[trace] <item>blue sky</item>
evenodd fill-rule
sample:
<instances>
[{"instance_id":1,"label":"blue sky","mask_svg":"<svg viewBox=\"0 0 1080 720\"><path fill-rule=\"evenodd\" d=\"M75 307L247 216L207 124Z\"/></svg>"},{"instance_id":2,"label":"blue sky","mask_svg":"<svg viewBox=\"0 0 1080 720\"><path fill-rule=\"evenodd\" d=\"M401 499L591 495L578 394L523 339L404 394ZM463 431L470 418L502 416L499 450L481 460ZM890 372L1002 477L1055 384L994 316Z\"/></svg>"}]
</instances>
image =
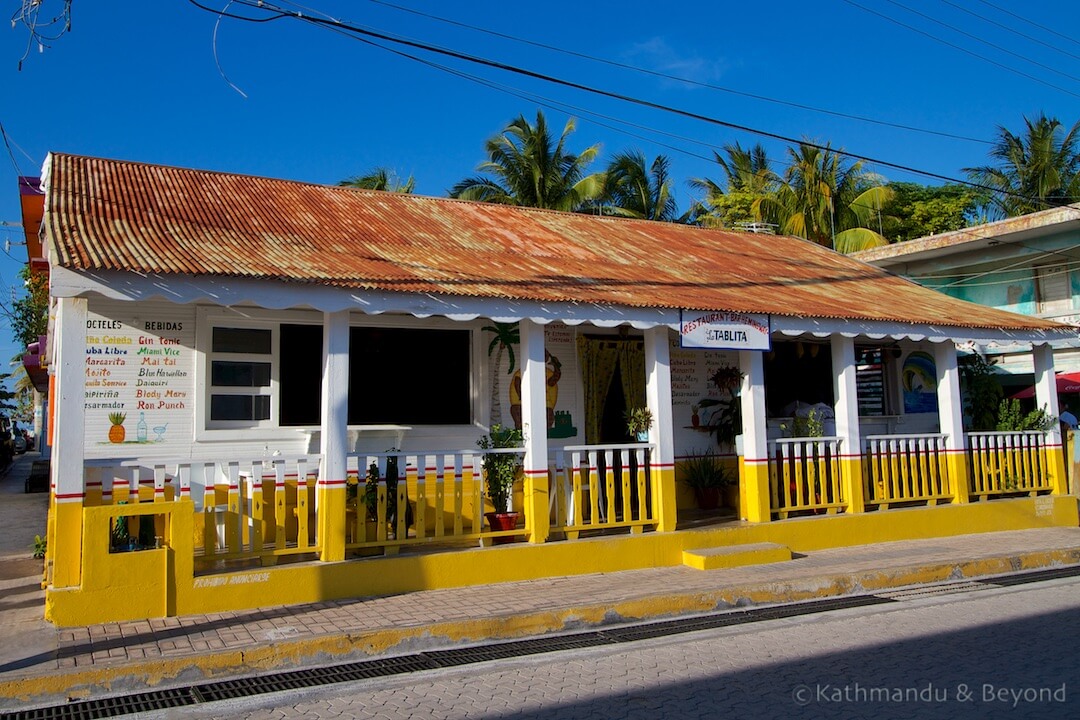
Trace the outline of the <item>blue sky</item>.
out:
<instances>
[{"instance_id":1,"label":"blue sky","mask_svg":"<svg viewBox=\"0 0 1080 720\"><path fill-rule=\"evenodd\" d=\"M416 178L419 193L441 196L483 159L483 142L520 113L532 118L542 102L553 125L578 118L571 150L601 142L604 157L629 148L670 156L680 209L692 200L688 177L719 177L708 157L726 143L762 141L777 159L787 144L428 54L427 59L546 100L519 97L289 18L258 24L218 18L182 0L73 2L72 29L40 53L35 48L17 70L29 36L22 25L0 29L0 75L4 89L0 115L21 174L37 175L49 150L332 184L381 165ZM987 141L999 124L1018 131L1024 117L1044 112L1071 124L1080 118L1080 43L1073 39L1080 24L1080 2L999 0L826 0L760 3L585 2L559 13L553 5L395 0L396 4L523 39L754 95ZM816 139L867 156L952 177L962 177L961 168L985 163L987 145L852 120L647 75L454 26L370 0L306 0L305 13L315 10L377 31L402 36L785 136ZM7 157L0 160L0 222L19 221L16 169ZM23 253L14 245L9 256L0 255L0 292L9 297ZM890 180L935 181L889 168L870 165ZM0 359L16 353L7 328L0 326ZM43 16L61 9L60 0L43 0ZM0 241L21 239L0 225ZM230 11L255 15L233 3ZM219 9L227 2L204 0Z\"/></svg>"}]
</instances>

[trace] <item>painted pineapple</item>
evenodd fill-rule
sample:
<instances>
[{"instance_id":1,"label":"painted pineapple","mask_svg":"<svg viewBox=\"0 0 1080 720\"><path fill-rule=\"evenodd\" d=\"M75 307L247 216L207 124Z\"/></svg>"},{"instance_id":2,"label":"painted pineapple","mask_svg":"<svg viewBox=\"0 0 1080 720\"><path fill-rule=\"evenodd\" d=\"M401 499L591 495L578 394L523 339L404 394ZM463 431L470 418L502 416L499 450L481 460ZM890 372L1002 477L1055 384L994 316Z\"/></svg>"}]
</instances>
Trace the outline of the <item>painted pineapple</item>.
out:
<instances>
[{"instance_id":1,"label":"painted pineapple","mask_svg":"<svg viewBox=\"0 0 1080 720\"><path fill-rule=\"evenodd\" d=\"M123 426L126 416L124 413L110 413L108 416L111 426L108 432L108 438L111 443L124 443L126 432Z\"/></svg>"}]
</instances>

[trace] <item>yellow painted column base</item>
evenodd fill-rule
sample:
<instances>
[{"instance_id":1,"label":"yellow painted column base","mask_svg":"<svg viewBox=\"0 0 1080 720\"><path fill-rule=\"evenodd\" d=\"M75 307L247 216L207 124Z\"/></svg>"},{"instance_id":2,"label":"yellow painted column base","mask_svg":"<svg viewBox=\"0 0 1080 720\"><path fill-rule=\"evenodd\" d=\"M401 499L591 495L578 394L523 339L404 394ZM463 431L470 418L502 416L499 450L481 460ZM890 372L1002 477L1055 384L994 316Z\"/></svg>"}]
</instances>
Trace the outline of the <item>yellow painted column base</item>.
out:
<instances>
[{"instance_id":1,"label":"yellow painted column base","mask_svg":"<svg viewBox=\"0 0 1080 720\"><path fill-rule=\"evenodd\" d=\"M862 456L856 457L843 457L840 461L842 488L847 505L847 513L860 513L865 512L865 501Z\"/></svg>"},{"instance_id":2,"label":"yellow painted column base","mask_svg":"<svg viewBox=\"0 0 1080 720\"><path fill-rule=\"evenodd\" d=\"M675 478L675 470L673 465L668 467L654 465L651 469L657 491L654 496L654 511L657 522L657 532L671 532L676 529L677 517L677 492Z\"/></svg>"},{"instance_id":3,"label":"yellow painted column base","mask_svg":"<svg viewBox=\"0 0 1080 720\"><path fill-rule=\"evenodd\" d=\"M744 457L740 457L739 462L741 487L740 492L741 496L745 498L746 519L750 522L767 522L771 520L769 481L769 465L767 459L756 461L747 461Z\"/></svg>"},{"instance_id":4,"label":"yellow painted column base","mask_svg":"<svg viewBox=\"0 0 1080 720\"><path fill-rule=\"evenodd\" d=\"M83 502L55 501L53 508L53 538L49 545L50 554L53 560L51 585L55 588L79 587L81 580L83 517Z\"/></svg>"},{"instance_id":5,"label":"yellow painted column base","mask_svg":"<svg viewBox=\"0 0 1080 720\"><path fill-rule=\"evenodd\" d=\"M1055 447L1048 447L1046 451L1046 466L1050 475L1049 479L1055 495L1064 495L1069 493L1067 477L1065 473L1065 457L1063 448L1060 446Z\"/></svg>"},{"instance_id":6,"label":"yellow painted column base","mask_svg":"<svg viewBox=\"0 0 1080 720\"><path fill-rule=\"evenodd\" d=\"M953 504L965 504L970 502L969 486L969 465L966 451L949 450L947 455L946 464L953 495Z\"/></svg>"},{"instance_id":7,"label":"yellow painted column base","mask_svg":"<svg viewBox=\"0 0 1080 720\"><path fill-rule=\"evenodd\" d=\"M524 482L524 500L529 533L528 538L529 543L540 544L546 542L550 531L549 500L549 477L547 468L525 472Z\"/></svg>"},{"instance_id":8,"label":"yellow painted column base","mask_svg":"<svg viewBox=\"0 0 1080 720\"><path fill-rule=\"evenodd\" d=\"M342 561L345 557L346 513L346 485L344 480L339 484L317 484L317 508L318 538L320 549L320 560L327 562Z\"/></svg>"}]
</instances>

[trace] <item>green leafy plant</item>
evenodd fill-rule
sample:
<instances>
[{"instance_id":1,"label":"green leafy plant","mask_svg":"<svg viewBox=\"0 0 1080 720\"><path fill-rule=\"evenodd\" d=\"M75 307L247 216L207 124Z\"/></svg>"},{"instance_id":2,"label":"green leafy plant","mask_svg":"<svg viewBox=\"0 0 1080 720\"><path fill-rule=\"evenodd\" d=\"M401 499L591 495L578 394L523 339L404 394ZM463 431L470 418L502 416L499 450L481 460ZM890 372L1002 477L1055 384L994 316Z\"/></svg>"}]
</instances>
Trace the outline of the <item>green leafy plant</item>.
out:
<instances>
[{"instance_id":1,"label":"green leafy plant","mask_svg":"<svg viewBox=\"0 0 1080 720\"><path fill-rule=\"evenodd\" d=\"M1001 400L998 408L996 430L1001 431L1023 431L1032 430L1045 432L1052 427L1057 420L1046 412L1045 407L1025 412L1021 407L1019 400L1015 399Z\"/></svg>"},{"instance_id":2,"label":"green leafy plant","mask_svg":"<svg viewBox=\"0 0 1080 720\"><path fill-rule=\"evenodd\" d=\"M692 451L692 455L679 463L677 474L678 480L688 487L693 489L720 488L734 484L735 480L733 475L713 451Z\"/></svg>"},{"instance_id":3,"label":"green leafy plant","mask_svg":"<svg viewBox=\"0 0 1080 720\"><path fill-rule=\"evenodd\" d=\"M522 467L520 457L517 453L488 453L483 454L482 467L487 494L496 512L507 512L514 483L518 476ZM522 447L524 440L522 430L493 424L489 433L478 439L477 444L481 450L509 449Z\"/></svg>"},{"instance_id":4,"label":"green leafy plant","mask_svg":"<svg viewBox=\"0 0 1080 720\"><path fill-rule=\"evenodd\" d=\"M718 368L709 378L719 390L730 392L733 396L742 382L744 375L737 367L725 365Z\"/></svg>"},{"instance_id":5,"label":"green leafy plant","mask_svg":"<svg viewBox=\"0 0 1080 720\"><path fill-rule=\"evenodd\" d=\"M635 436L641 433L647 432L651 427L653 422L653 417L651 411L648 407L633 407L626 410L624 414L624 418L627 424L627 430L631 436Z\"/></svg>"},{"instance_id":6,"label":"green leafy plant","mask_svg":"<svg viewBox=\"0 0 1080 720\"><path fill-rule=\"evenodd\" d=\"M41 559L45 558L47 551L47 539L42 537L41 535L35 535L33 547L33 557L36 559Z\"/></svg>"},{"instance_id":7,"label":"green leafy plant","mask_svg":"<svg viewBox=\"0 0 1080 720\"><path fill-rule=\"evenodd\" d=\"M994 430L996 423L996 416L1003 393L1001 386L995 375L993 363L976 354L958 357L958 367L961 378L961 395L966 429L978 431Z\"/></svg>"},{"instance_id":8,"label":"green leafy plant","mask_svg":"<svg viewBox=\"0 0 1080 720\"><path fill-rule=\"evenodd\" d=\"M388 457L386 461L386 521L392 523L396 522L397 514L399 471L397 457ZM365 480L364 499L368 520L374 521L378 519L378 487L382 476L377 463L372 462L368 468ZM405 517L406 527L411 526L413 522L411 506L406 499Z\"/></svg>"}]
</instances>

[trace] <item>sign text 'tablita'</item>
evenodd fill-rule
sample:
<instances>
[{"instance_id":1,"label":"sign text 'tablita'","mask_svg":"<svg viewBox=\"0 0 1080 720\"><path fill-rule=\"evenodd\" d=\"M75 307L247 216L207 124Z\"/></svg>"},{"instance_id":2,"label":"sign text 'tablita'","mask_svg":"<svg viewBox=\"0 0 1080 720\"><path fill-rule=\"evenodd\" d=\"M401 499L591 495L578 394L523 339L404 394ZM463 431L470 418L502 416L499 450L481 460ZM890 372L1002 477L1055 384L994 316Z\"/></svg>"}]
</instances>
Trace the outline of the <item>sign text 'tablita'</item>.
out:
<instances>
[{"instance_id":1,"label":"sign text 'tablita'","mask_svg":"<svg viewBox=\"0 0 1080 720\"><path fill-rule=\"evenodd\" d=\"M723 311L694 311L682 310L680 314L680 329L681 347L689 348L768 351L771 347L769 315L763 314L753 314Z\"/></svg>"}]
</instances>

